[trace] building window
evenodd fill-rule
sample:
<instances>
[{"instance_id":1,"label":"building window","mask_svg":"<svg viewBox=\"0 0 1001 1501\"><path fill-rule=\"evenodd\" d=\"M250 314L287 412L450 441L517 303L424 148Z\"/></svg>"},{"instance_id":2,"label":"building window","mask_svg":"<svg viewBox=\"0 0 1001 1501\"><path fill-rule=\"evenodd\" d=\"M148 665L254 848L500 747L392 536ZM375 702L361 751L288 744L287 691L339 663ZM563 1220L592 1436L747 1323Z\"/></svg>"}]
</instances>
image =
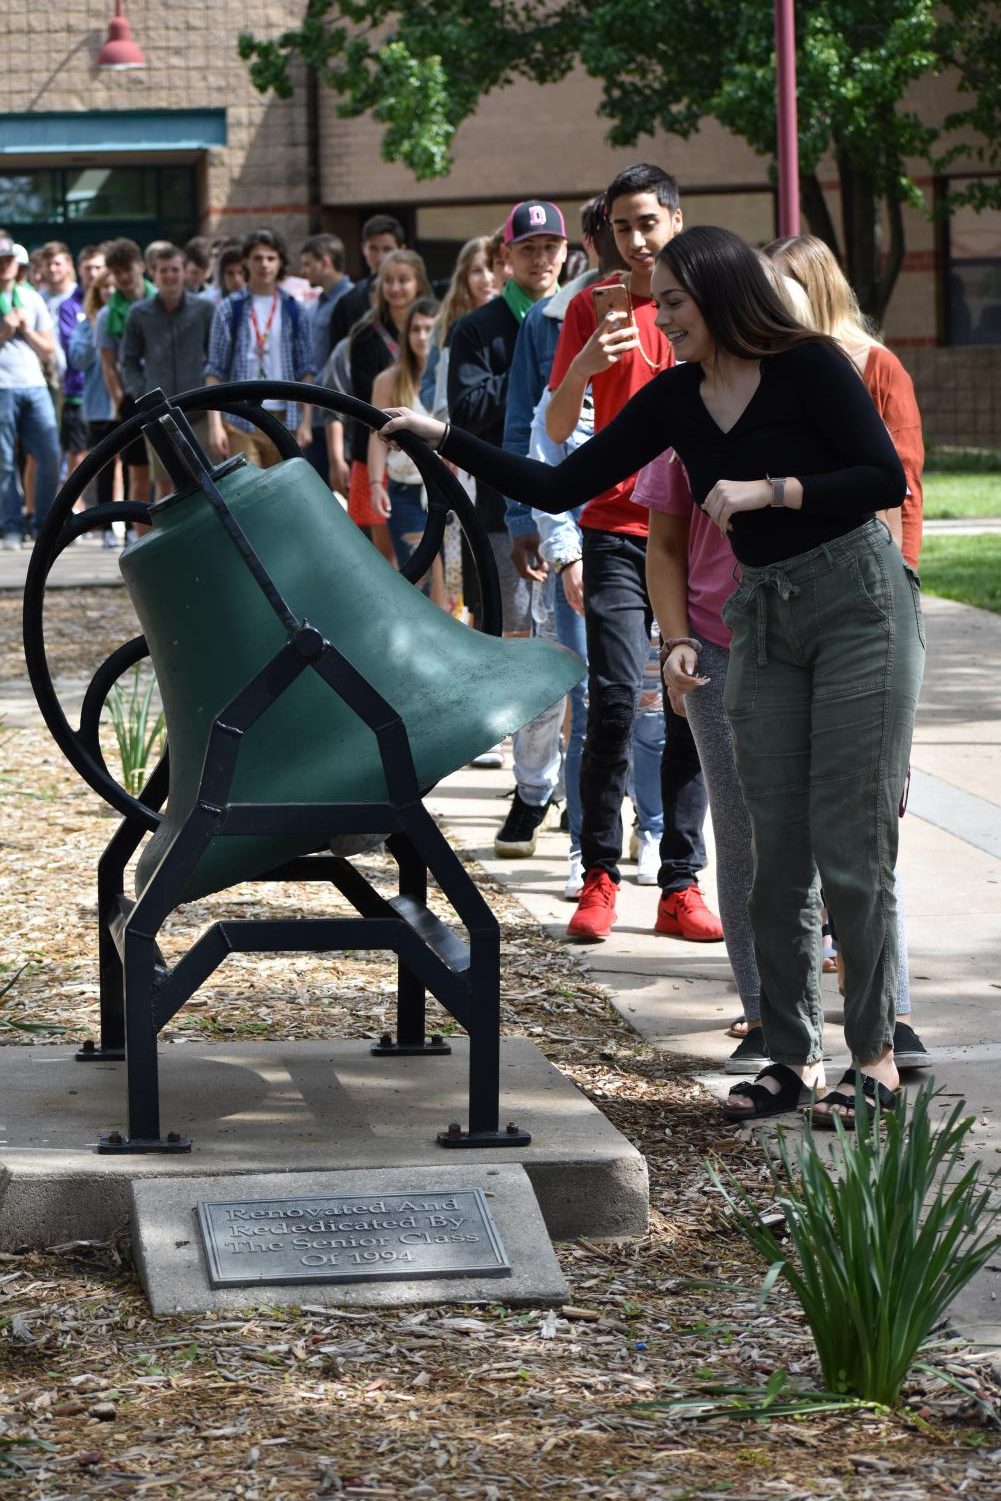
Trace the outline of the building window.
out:
<instances>
[{"instance_id":1,"label":"building window","mask_svg":"<svg viewBox=\"0 0 1001 1501\"><path fill-rule=\"evenodd\" d=\"M85 243L124 236L144 244L156 237L182 244L197 231L197 188L193 164L149 166L93 166L21 170L0 176L0 225L30 248L50 239L67 241L74 253Z\"/></svg>"},{"instance_id":2,"label":"building window","mask_svg":"<svg viewBox=\"0 0 1001 1501\"><path fill-rule=\"evenodd\" d=\"M967 205L949 209L947 224L948 243L946 297L946 337L948 343L956 345L981 344L1001 344L1001 210L987 209L977 212ZM947 197L968 187L972 178L953 178L947 186Z\"/></svg>"}]
</instances>

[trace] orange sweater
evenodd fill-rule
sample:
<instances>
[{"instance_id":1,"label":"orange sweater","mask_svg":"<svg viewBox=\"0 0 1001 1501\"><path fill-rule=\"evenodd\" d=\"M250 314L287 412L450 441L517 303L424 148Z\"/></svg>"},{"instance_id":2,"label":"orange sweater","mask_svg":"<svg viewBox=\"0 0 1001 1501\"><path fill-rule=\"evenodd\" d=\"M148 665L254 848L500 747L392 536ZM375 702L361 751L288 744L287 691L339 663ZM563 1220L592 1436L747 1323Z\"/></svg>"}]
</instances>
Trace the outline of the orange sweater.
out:
<instances>
[{"instance_id":1,"label":"orange sweater","mask_svg":"<svg viewBox=\"0 0 1001 1501\"><path fill-rule=\"evenodd\" d=\"M911 378L897 356L881 345L874 345L868 355L864 371L864 381L889 433L905 473L908 489L901 511L903 537L901 551L906 561L917 570L922 538L922 476L924 449L920 415Z\"/></svg>"}]
</instances>

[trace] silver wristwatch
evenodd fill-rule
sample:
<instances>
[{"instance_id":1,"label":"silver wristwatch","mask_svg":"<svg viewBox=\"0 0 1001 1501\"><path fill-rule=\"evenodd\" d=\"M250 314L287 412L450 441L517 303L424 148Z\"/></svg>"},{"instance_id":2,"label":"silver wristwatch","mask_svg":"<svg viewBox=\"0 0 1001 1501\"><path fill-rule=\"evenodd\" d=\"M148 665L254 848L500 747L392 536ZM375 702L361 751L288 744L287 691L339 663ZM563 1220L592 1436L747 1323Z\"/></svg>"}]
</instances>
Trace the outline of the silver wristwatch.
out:
<instances>
[{"instance_id":1,"label":"silver wristwatch","mask_svg":"<svg viewBox=\"0 0 1001 1501\"><path fill-rule=\"evenodd\" d=\"M785 489L786 481L785 477L777 478L766 475L766 478L771 487L772 493L771 508L785 508Z\"/></svg>"}]
</instances>

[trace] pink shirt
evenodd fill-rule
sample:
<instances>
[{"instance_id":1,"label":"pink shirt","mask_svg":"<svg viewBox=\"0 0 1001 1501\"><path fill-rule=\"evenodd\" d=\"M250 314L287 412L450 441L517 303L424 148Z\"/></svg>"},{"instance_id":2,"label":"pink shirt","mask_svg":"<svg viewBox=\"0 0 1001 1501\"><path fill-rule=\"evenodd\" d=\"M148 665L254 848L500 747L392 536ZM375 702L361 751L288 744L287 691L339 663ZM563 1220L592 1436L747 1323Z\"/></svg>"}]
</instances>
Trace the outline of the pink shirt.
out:
<instances>
[{"instance_id":1,"label":"pink shirt","mask_svg":"<svg viewBox=\"0 0 1001 1501\"><path fill-rule=\"evenodd\" d=\"M729 648L731 634L720 618L723 604L736 588L739 572L730 544L693 500L684 466L673 450L668 449L639 471L632 495L633 502L650 510L689 518L688 567L688 617L692 635Z\"/></svg>"}]
</instances>

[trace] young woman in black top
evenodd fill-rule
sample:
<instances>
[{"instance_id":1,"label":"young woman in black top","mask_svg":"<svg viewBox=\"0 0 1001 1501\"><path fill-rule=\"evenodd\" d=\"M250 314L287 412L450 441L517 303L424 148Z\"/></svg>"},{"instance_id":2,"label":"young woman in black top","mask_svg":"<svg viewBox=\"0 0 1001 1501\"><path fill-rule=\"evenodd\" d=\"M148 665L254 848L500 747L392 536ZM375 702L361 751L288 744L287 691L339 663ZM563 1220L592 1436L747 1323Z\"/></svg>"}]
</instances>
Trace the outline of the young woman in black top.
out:
<instances>
[{"instance_id":1,"label":"young woman in black top","mask_svg":"<svg viewBox=\"0 0 1001 1501\"><path fill-rule=\"evenodd\" d=\"M419 297L431 297L431 289L423 259L414 251L394 249L384 257L375 281L373 307L351 329L349 339L351 390L358 399L370 402L375 378L395 362L399 353L400 333L411 305ZM395 566L395 552L386 521L370 495L367 458L369 432L364 424L355 421L351 430L351 466L348 508L351 518L368 533L376 548Z\"/></svg>"},{"instance_id":2,"label":"young woman in black top","mask_svg":"<svg viewBox=\"0 0 1001 1501\"><path fill-rule=\"evenodd\" d=\"M753 1118L791 1109L824 1088L817 866L842 939L846 966L845 1037L854 1062L836 1093L811 1108L815 1124L832 1125L834 1112L853 1118L857 1072L867 1104L892 1108L899 1080L891 1051L898 961L893 882L898 818L925 649L916 586L876 512L901 505L906 488L900 461L860 378L837 344L800 326L775 294L752 248L728 230L700 226L676 237L661 251L652 285L661 326L683 364L663 372L637 394L613 423L554 469L515 457L434 420L400 412L383 431L385 438L406 427L508 495L554 514L572 508L673 446L685 464L696 501L730 539L742 576L723 613L733 634L725 700L735 739L739 772L754 832L755 881L749 906L762 982L762 1018L771 1064L752 1085L736 1085L724 1107L731 1119ZM670 666L697 678L699 643L689 637L683 609L676 619L659 622ZM623 338L611 313L597 336L612 364Z\"/></svg>"}]
</instances>

